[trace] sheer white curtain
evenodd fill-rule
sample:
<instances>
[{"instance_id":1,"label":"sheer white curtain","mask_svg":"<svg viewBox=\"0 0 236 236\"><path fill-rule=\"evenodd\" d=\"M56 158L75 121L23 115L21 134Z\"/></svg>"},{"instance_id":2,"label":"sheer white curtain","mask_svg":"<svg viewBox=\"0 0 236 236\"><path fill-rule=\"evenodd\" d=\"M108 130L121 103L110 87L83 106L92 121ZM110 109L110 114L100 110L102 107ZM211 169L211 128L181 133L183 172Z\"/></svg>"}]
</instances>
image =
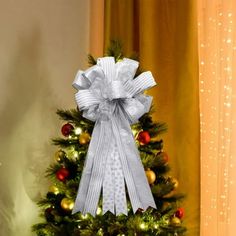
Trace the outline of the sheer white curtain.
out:
<instances>
[{"instance_id":1,"label":"sheer white curtain","mask_svg":"<svg viewBox=\"0 0 236 236\"><path fill-rule=\"evenodd\" d=\"M236 159L236 92L236 0L199 0L198 10L199 24L199 42L200 88L201 134L201 236L207 236L211 235L218 236L231 236L236 235L235 227L236 223Z\"/></svg>"}]
</instances>

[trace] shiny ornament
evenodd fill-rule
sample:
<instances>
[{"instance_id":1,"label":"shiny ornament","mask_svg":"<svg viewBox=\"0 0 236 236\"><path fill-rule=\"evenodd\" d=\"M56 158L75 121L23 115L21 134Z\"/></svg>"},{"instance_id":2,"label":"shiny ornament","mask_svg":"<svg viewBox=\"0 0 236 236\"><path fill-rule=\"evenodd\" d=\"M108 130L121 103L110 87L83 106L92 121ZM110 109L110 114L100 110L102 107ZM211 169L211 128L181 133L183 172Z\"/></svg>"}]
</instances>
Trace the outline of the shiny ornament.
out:
<instances>
[{"instance_id":1,"label":"shiny ornament","mask_svg":"<svg viewBox=\"0 0 236 236\"><path fill-rule=\"evenodd\" d=\"M66 153L62 150L58 150L55 154L55 159L58 163L62 163L66 155Z\"/></svg>"},{"instance_id":2,"label":"shiny ornament","mask_svg":"<svg viewBox=\"0 0 236 236\"><path fill-rule=\"evenodd\" d=\"M169 161L169 157L167 153L166 152L162 152L163 158L164 163L167 163Z\"/></svg>"},{"instance_id":3,"label":"shiny ornament","mask_svg":"<svg viewBox=\"0 0 236 236\"><path fill-rule=\"evenodd\" d=\"M80 134L79 137L79 143L83 145L88 143L90 141L90 137L91 138L89 133L84 132Z\"/></svg>"},{"instance_id":4,"label":"shiny ornament","mask_svg":"<svg viewBox=\"0 0 236 236\"><path fill-rule=\"evenodd\" d=\"M148 131L143 131L139 132L137 139L139 141L140 145L145 145L149 143L151 139L150 135Z\"/></svg>"},{"instance_id":5,"label":"shiny ornament","mask_svg":"<svg viewBox=\"0 0 236 236\"><path fill-rule=\"evenodd\" d=\"M146 176L148 180L149 184L153 184L154 183L156 179L156 175L155 172L148 168L145 172L146 174Z\"/></svg>"},{"instance_id":6,"label":"shiny ornament","mask_svg":"<svg viewBox=\"0 0 236 236\"><path fill-rule=\"evenodd\" d=\"M60 204L63 210L68 211L72 211L72 210L74 206L74 201L72 199L66 198L64 198L62 199Z\"/></svg>"},{"instance_id":7,"label":"shiny ornament","mask_svg":"<svg viewBox=\"0 0 236 236\"><path fill-rule=\"evenodd\" d=\"M155 155L160 156L161 160L163 163L164 164L165 164L169 161L169 157L167 153L165 152L161 152L163 151L159 152Z\"/></svg>"},{"instance_id":8,"label":"shiny ornament","mask_svg":"<svg viewBox=\"0 0 236 236\"><path fill-rule=\"evenodd\" d=\"M73 125L72 125L69 123L65 124L64 124L61 129L61 133L65 136L67 137L71 134L74 129Z\"/></svg>"},{"instance_id":9,"label":"shiny ornament","mask_svg":"<svg viewBox=\"0 0 236 236\"><path fill-rule=\"evenodd\" d=\"M177 217L172 217L170 223L172 226L180 226L181 224L181 220Z\"/></svg>"},{"instance_id":10,"label":"shiny ornament","mask_svg":"<svg viewBox=\"0 0 236 236\"><path fill-rule=\"evenodd\" d=\"M56 196L59 192L59 190L57 186L53 185L49 187L49 191L50 193L54 193Z\"/></svg>"},{"instance_id":11,"label":"shiny ornament","mask_svg":"<svg viewBox=\"0 0 236 236\"><path fill-rule=\"evenodd\" d=\"M174 184L174 188L176 189L179 185L179 183L177 179L176 178L172 178L171 182Z\"/></svg>"},{"instance_id":12,"label":"shiny ornament","mask_svg":"<svg viewBox=\"0 0 236 236\"><path fill-rule=\"evenodd\" d=\"M56 173L56 176L58 180L63 181L65 181L68 177L70 173L69 174L69 170L64 167L60 168Z\"/></svg>"},{"instance_id":13,"label":"shiny ornament","mask_svg":"<svg viewBox=\"0 0 236 236\"><path fill-rule=\"evenodd\" d=\"M174 215L180 219L182 219L184 215L184 208L178 208Z\"/></svg>"}]
</instances>

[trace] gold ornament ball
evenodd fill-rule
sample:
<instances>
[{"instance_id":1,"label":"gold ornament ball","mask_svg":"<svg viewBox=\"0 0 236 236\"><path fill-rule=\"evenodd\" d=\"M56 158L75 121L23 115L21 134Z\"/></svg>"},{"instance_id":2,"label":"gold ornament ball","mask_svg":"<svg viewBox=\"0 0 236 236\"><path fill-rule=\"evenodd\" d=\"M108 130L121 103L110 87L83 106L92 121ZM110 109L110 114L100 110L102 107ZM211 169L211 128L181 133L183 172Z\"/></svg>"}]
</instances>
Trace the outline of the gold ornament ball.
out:
<instances>
[{"instance_id":1,"label":"gold ornament ball","mask_svg":"<svg viewBox=\"0 0 236 236\"><path fill-rule=\"evenodd\" d=\"M174 226L178 226L181 225L181 220L177 217L172 217L170 223L170 224Z\"/></svg>"},{"instance_id":2,"label":"gold ornament ball","mask_svg":"<svg viewBox=\"0 0 236 236\"><path fill-rule=\"evenodd\" d=\"M63 198L60 205L61 205L62 208L66 211L71 211L73 209L74 205L74 201L71 199L67 198Z\"/></svg>"},{"instance_id":3,"label":"gold ornament ball","mask_svg":"<svg viewBox=\"0 0 236 236\"><path fill-rule=\"evenodd\" d=\"M58 150L55 154L55 160L60 163L62 162L66 155L66 153L62 150Z\"/></svg>"},{"instance_id":4,"label":"gold ornament ball","mask_svg":"<svg viewBox=\"0 0 236 236\"><path fill-rule=\"evenodd\" d=\"M149 184L153 184L154 183L156 179L156 175L155 172L148 168L145 172L146 174L146 176L148 180Z\"/></svg>"},{"instance_id":5,"label":"gold ornament ball","mask_svg":"<svg viewBox=\"0 0 236 236\"><path fill-rule=\"evenodd\" d=\"M177 179L176 178L172 178L172 180L171 180L174 185L175 190L179 185L179 183Z\"/></svg>"},{"instance_id":6,"label":"gold ornament ball","mask_svg":"<svg viewBox=\"0 0 236 236\"><path fill-rule=\"evenodd\" d=\"M88 143L90 140L90 134L88 133L81 133L79 136L79 143L83 145Z\"/></svg>"},{"instance_id":7,"label":"gold ornament ball","mask_svg":"<svg viewBox=\"0 0 236 236\"><path fill-rule=\"evenodd\" d=\"M54 193L56 196L59 192L59 190L57 186L53 185L49 187L49 191L50 193Z\"/></svg>"}]
</instances>

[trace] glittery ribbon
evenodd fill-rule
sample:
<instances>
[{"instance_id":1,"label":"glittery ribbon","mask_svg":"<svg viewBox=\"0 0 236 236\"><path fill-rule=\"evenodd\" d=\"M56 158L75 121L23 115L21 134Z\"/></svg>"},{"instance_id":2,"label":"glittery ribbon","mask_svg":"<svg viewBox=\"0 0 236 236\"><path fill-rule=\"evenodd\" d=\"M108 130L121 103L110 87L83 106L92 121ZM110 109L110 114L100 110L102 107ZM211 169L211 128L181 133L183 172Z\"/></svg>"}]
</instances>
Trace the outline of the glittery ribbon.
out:
<instances>
[{"instance_id":1,"label":"glittery ribbon","mask_svg":"<svg viewBox=\"0 0 236 236\"><path fill-rule=\"evenodd\" d=\"M127 187L128 192L133 211L136 212L139 208L145 210L150 206L156 209L156 206L140 158L130 125L136 123L141 116L149 111L152 101L152 97L143 94L143 91L156 85L155 81L152 76L151 72L145 72L134 78L139 62L125 58L116 63L113 57L105 57L97 59L97 65L91 67L85 71L78 71L75 79L73 85L78 91L75 96L79 109L83 111L83 116L88 119L95 122L95 124L84 167L75 203L72 213L81 212L83 214L90 213L95 217L99 199L102 191L103 201L103 214L109 211L116 215L123 214L127 214L127 205L125 188Z\"/></svg>"}]
</instances>

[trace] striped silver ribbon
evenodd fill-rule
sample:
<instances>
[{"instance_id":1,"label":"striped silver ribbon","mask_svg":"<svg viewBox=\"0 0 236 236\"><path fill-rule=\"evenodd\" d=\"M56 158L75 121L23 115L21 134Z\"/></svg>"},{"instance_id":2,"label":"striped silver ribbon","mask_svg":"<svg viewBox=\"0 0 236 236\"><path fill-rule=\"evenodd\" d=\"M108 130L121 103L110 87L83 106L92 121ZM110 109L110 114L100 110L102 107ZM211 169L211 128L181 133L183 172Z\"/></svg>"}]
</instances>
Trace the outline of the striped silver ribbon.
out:
<instances>
[{"instance_id":1,"label":"striped silver ribbon","mask_svg":"<svg viewBox=\"0 0 236 236\"><path fill-rule=\"evenodd\" d=\"M79 109L83 111L83 116L90 120L95 121L95 124L84 167L74 207L72 213L81 212L84 214L89 213L95 216L101 192L103 197L103 214L109 211L116 215L123 214L127 214L126 187L128 192L133 211L136 212L139 208L145 210L149 207L156 208L155 202L152 195L132 132L130 124L136 123L141 116L150 110L152 97L143 94L143 91L156 85L155 81L152 76L151 72L145 72L135 78L134 77L139 64L135 61L126 58L116 63L113 57L98 58L97 64L85 71L78 71L75 79L73 85L78 91L75 96Z\"/></svg>"}]
</instances>

